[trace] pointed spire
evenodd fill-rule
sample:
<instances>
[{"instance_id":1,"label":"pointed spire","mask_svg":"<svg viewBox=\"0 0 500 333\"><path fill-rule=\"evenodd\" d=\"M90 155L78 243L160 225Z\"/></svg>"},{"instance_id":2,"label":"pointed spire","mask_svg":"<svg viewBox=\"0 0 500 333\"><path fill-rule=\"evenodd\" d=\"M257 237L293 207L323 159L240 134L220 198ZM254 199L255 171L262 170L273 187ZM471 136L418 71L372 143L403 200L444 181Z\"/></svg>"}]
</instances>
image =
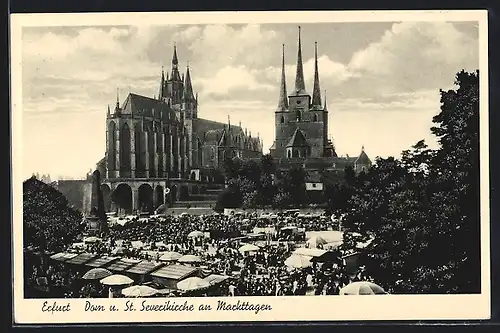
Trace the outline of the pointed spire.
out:
<instances>
[{"instance_id":1,"label":"pointed spire","mask_svg":"<svg viewBox=\"0 0 500 333\"><path fill-rule=\"evenodd\" d=\"M315 66L314 79L314 83L312 101L312 105L320 108L322 105L321 98L320 85L319 78L318 61L317 46L317 42L315 42Z\"/></svg>"},{"instance_id":2,"label":"pointed spire","mask_svg":"<svg viewBox=\"0 0 500 333\"><path fill-rule=\"evenodd\" d=\"M324 105L323 110L324 112L328 112L327 104L326 89L325 92Z\"/></svg>"},{"instance_id":3,"label":"pointed spire","mask_svg":"<svg viewBox=\"0 0 500 333\"><path fill-rule=\"evenodd\" d=\"M230 116L228 113L228 129L232 128L231 127Z\"/></svg>"},{"instance_id":4,"label":"pointed spire","mask_svg":"<svg viewBox=\"0 0 500 333\"><path fill-rule=\"evenodd\" d=\"M120 105L119 104L119 88L117 88L116 103L116 109L119 109Z\"/></svg>"},{"instance_id":5,"label":"pointed spire","mask_svg":"<svg viewBox=\"0 0 500 333\"><path fill-rule=\"evenodd\" d=\"M172 60L172 65L178 65L178 60L176 47L176 43L174 41L174 48Z\"/></svg>"},{"instance_id":6,"label":"pointed spire","mask_svg":"<svg viewBox=\"0 0 500 333\"><path fill-rule=\"evenodd\" d=\"M282 53L282 70L280 88L280 92L278 104L278 111L286 111L288 108L288 99L286 85L285 61L284 55L285 47L285 46L283 43L282 48L283 48Z\"/></svg>"},{"instance_id":7,"label":"pointed spire","mask_svg":"<svg viewBox=\"0 0 500 333\"><path fill-rule=\"evenodd\" d=\"M110 111L110 107L108 103L107 110L107 116L109 119L111 112Z\"/></svg>"},{"instance_id":8,"label":"pointed spire","mask_svg":"<svg viewBox=\"0 0 500 333\"><path fill-rule=\"evenodd\" d=\"M297 65L296 71L295 90L295 94L298 95L305 95L307 94L305 90L305 83L303 69L302 57L301 46L301 38L300 31L301 33L301 28L299 25L298 30L299 30L298 43Z\"/></svg>"},{"instance_id":9,"label":"pointed spire","mask_svg":"<svg viewBox=\"0 0 500 333\"><path fill-rule=\"evenodd\" d=\"M194 100L193 91L190 75L189 64L187 67L185 79L184 90L183 94L184 98L185 99L183 100L190 101Z\"/></svg>"},{"instance_id":10,"label":"pointed spire","mask_svg":"<svg viewBox=\"0 0 500 333\"><path fill-rule=\"evenodd\" d=\"M239 122L239 126L241 129L241 119Z\"/></svg>"},{"instance_id":11,"label":"pointed spire","mask_svg":"<svg viewBox=\"0 0 500 333\"><path fill-rule=\"evenodd\" d=\"M361 152L364 152L365 150L364 144L363 146L362 144Z\"/></svg>"},{"instance_id":12,"label":"pointed spire","mask_svg":"<svg viewBox=\"0 0 500 333\"><path fill-rule=\"evenodd\" d=\"M162 65L161 76L161 81L160 86L158 99L161 99L164 95L165 77L164 68Z\"/></svg>"},{"instance_id":13,"label":"pointed spire","mask_svg":"<svg viewBox=\"0 0 500 333\"><path fill-rule=\"evenodd\" d=\"M174 42L174 48L172 60L172 65L171 76L170 76L172 81L180 81L181 79L181 77L178 68L178 59L176 45Z\"/></svg>"}]
</instances>

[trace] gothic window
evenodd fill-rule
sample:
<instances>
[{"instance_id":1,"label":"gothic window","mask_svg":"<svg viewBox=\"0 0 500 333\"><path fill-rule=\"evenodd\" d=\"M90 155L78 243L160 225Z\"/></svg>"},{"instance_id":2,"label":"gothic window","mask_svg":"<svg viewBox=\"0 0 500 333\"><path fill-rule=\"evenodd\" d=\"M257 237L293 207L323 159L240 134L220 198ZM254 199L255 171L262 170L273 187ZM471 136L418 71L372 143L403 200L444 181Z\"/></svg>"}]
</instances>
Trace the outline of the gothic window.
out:
<instances>
[{"instance_id":1,"label":"gothic window","mask_svg":"<svg viewBox=\"0 0 500 333\"><path fill-rule=\"evenodd\" d=\"M236 157L236 152L234 151L232 151L232 156L233 158Z\"/></svg>"},{"instance_id":2,"label":"gothic window","mask_svg":"<svg viewBox=\"0 0 500 333\"><path fill-rule=\"evenodd\" d=\"M136 176L140 176L142 171L144 171L145 167L144 163L145 157L144 145L142 139L143 141L143 136L140 123L137 123L134 128L135 160Z\"/></svg>"},{"instance_id":3,"label":"gothic window","mask_svg":"<svg viewBox=\"0 0 500 333\"><path fill-rule=\"evenodd\" d=\"M284 119L285 120L283 115L282 117L281 115L280 119L280 123L284 123Z\"/></svg>"},{"instance_id":4,"label":"gothic window","mask_svg":"<svg viewBox=\"0 0 500 333\"><path fill-rule=\"evenodd\" d=\"M293 157L291 155L291 150L288 150L287 153L287 157L289 158Z\"/></svg>"},{"instance_id":5,"label":"gothic window","mask_svg":"<svg viewBox=\"0 0 500 333\"><path fill-rule=\"evenodd\" d=\"M115 122L111 121L108 126L108 158L107 162L108 166L108 170L115 170L116 168L116 127Z\"/></svg>"},{"instance_id":6,"label":"gothic window","mask_svg":"<svg viewBox=\"0 0 500 333\"><path fill-rule=\"evenodd\" d=\"M317 114L314 114L313 117L313 121L316 122L318 121L318 117Z\"/></svg>"},{"instance_id":7,"label":"gothic window","mask_svg":"<svg viewBox=\"0 0 500 333\"><path fill-rule=\"evenodd\" d=\"M213 160L215 159L215 148L212 148L211 151L210 159Z\"/></svg>"},{"instance_id":8,"label":"gothic window","mask_svg":"<svg viewBox=\"0 0 500 333\"><path fill-rule=\"evenodd\" d=\"M121 128L120 137L120 169L126 171L131 171L131 154L130 156L131 148L131 138L129 126L126 122Z\"/></svg>"},{"instance_id":9,"label":"gothic window","mask_svg":"<svg viewBox=\"0 0 500 333\"><path fill-rule=\"evenodd\" d=\"M301 111L299 110L297 111L296 112L296 118L297 122L300 122L301 120Z\"/></svg>"},{"instance_id":10,"label":"gothic window","mask_svg":"<svg viewBox=\"0 0 500 333\"><path fill-rule=\"evenodd\" d=\"M292 156L295 157L299 157L299 152L298 151L294 149L293 152Z\"/></svg>"}]
</instances>

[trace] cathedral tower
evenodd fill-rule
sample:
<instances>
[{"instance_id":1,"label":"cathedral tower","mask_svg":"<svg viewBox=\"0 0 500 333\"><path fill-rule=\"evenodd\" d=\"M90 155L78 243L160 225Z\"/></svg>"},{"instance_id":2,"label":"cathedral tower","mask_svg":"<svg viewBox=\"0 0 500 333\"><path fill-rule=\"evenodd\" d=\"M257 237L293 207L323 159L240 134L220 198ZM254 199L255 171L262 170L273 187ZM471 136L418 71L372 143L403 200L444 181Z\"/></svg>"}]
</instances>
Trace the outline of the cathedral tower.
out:
<instances>
[{"instance_id":1,"label":"cathedral tower","mask_svg":"<svg viewBox=\"0 0 500 333\"><path fill-rule=\"evenodd\" d=\"M319 75L318 60L317 43L315 43L315 69L314 76L313 93L312 97L306 91L303 67L301 33L299 26L297 60L294 91L287 98L285 65L284 62L284 50L282 60L282 71L278 106L275 112L275 141L271 149L271 156L278 158L320 158L330 155L326 152L328 144L328 114L322 103Z\"/></svg>"}]
</instances>

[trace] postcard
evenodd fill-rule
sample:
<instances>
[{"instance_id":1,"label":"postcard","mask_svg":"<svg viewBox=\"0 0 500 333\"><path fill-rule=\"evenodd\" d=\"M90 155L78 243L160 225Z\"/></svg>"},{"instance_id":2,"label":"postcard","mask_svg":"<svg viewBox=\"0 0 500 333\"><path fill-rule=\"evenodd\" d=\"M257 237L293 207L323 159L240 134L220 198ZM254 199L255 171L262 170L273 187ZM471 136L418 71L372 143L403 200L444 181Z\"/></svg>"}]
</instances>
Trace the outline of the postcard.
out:
<instances>
[{"instance_id":1,"label":"postcard","mask_svg":"<svg viewBox=\"0 0 500 333\"><path fill-rule=\"evenodd\" d=\"M13 185L13 307L15 324L359 321L374 320L456 320L490 318L488 110L488 60L487 11L376 11L112 13L80 14L17 14L11 16L12 165Z\"/></svg>"}]
</instances>

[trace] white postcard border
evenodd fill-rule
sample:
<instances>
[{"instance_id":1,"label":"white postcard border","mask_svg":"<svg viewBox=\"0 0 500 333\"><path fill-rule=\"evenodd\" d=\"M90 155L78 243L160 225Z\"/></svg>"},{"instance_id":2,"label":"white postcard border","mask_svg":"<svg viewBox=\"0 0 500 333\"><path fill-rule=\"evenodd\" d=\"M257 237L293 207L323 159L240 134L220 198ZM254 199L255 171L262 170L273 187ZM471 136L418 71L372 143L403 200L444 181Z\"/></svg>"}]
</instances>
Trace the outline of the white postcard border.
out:
<instances>
[{"instance_id":1,"label":"white postcard border","mask_svg":"<svg viewBox=\"0 0 500 333\"><path fill-rule=\"evenodd\" d=\"M12 135L13 223L12 227L13 243L13 282L14 294L13 301L15 322L21 324L155 322L275 321L394 320L450 320L489 319L491 310L490 301L489 160L488 103L488 31L486 10L459 10L455 11L416 11L268 12L129 13L27 14L11 14L11 85L12 107ZM308 23L331 22L380 22L385 21L479 21L480 67L480 153L481 201L481 270L482 282L480 295L389 295L366 297L357 296L265 297L201 298L169 298L170 302L181 304L186 301L194 305L195 312L140 312L142 299L133 300L138 311L122 312L128 299L91 299L92 304L102 304L107 310L113 303L120 311L84 312L86 299L37 300L23 298L23 281L22 174L22 72L21 39L22 27L48 26L129 25L131 21L136 25L243 23ZM257 304L269 304L273 310L256 313L251 311L215 311L218 301L225 301L232 304L239 300ZM71 312L41 312L45 300L51 305L55 300L60 304L70 303ZM213 311L198 311L199 304L211 304ZM148 303L162 304L168 299L146 299Z\"/></svg>"}]
</instances>

